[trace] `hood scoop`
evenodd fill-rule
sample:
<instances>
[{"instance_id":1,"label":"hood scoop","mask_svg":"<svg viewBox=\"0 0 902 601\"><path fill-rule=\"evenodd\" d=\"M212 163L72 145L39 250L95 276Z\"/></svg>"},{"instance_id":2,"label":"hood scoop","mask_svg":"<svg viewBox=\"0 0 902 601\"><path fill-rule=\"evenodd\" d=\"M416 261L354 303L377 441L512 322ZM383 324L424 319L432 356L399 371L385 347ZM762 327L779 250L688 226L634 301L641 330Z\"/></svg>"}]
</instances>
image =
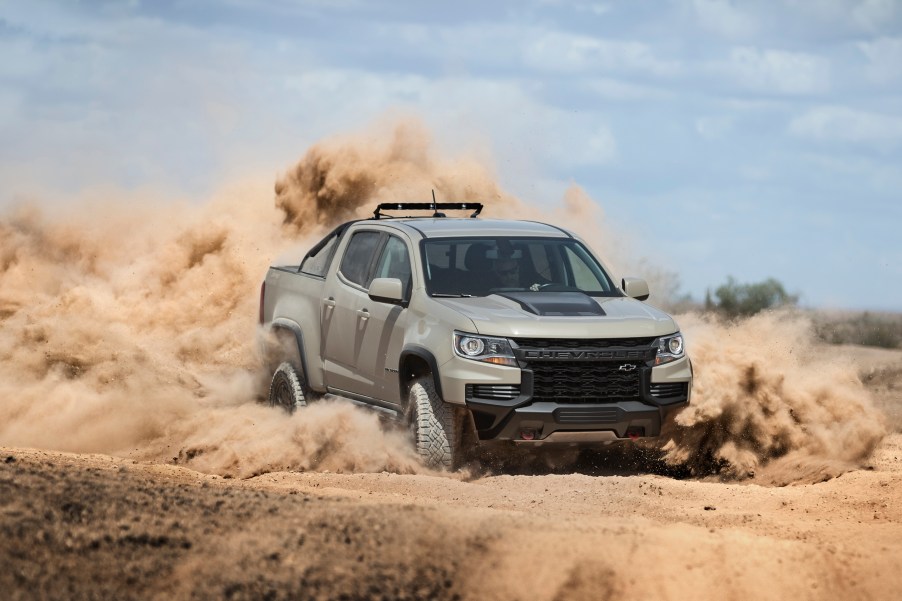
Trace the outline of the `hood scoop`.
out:
<instances>
[{"instance_id":1,"label":"hood scoop","mask_svg":"<svg viewBox=\"0 0 902 601\"><path fill-rule=\"evenodd\" d=\"M591 297L581 292L504 292L496 295L517 302L524 311L541 316L602 316L606 315L598 303Z\"/></svg>"}]
</instances>

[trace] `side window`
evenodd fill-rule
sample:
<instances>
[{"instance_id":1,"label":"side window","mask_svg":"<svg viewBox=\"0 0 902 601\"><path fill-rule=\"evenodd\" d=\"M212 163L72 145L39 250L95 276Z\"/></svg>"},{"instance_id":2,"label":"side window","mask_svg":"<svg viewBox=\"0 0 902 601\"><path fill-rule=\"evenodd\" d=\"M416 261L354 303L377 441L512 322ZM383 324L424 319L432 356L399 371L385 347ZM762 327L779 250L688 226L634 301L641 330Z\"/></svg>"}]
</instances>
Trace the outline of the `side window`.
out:
<instances>
[{"instance_id":1,"label":"side window","mask_svg":"<svg viewBox=\"0 0 902 601\"><path fill-rule=\"evenodd\" d=\"M375 253L381 236L379 232L366 231L355 233L349 243L341 263L340 271L344 277L350 281L363 287L367 284L368 269Z\"/></svg>"},{"instance_id":2,"label":"side window","mask_svg":"<svg viewBox=\"0 0 902 601\"><path fill-rule=\"evenodd\" d=\"M327 271L329 266L340 236L337 234L332 234L328 240L314 252L312 252L306 257L301 265L300 270L303 273L320 277L324 277Z\"/></svg>"},{"instance_id":3,"label":"side window","mask_svg":"<svg viewBox=\"0 0 902 601\"><path fill-rule=\"evenodd\" d=\"M393 278L400 279L402 283L402 289L405 290L405 295L411 280L411 265L408 250L406 244L400 239L395 236L390 236L383 250L375 271L373 275L374 278Z\"/></svg>"}]
</instances>

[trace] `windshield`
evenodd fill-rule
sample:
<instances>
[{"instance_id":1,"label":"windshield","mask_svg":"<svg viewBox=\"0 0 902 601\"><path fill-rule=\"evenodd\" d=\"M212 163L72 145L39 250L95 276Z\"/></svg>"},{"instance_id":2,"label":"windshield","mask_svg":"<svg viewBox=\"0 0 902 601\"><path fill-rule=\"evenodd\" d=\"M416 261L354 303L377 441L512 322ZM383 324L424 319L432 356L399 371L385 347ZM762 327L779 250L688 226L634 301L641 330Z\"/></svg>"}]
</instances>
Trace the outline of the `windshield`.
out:
<instances>
[{"instance_id":1,"label":"windshield","mask_svg":"<svg viewBox=\"0 0 902 601\"><path fill-rule=\"evenodd\" d=\"M518 291L567 292L579 291L594 296L622 296L599 263L580 242L572 239L481 237L477 238L458 238L428 239L422 242L425 277L429 294L436 296L484 296L489 294Z\"/></svg>"}]
</instances>

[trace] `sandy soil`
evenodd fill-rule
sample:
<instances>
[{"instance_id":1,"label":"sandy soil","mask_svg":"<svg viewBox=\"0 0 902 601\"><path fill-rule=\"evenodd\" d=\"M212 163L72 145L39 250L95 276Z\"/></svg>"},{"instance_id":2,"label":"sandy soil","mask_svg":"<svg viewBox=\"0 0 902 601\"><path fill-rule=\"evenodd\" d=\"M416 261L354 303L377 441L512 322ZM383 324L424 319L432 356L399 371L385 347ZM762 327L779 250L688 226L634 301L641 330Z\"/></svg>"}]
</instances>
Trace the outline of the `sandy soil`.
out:
<instances>
[{"instance_id":1,"label":"sandy soil","mask_svg":"<svg viewBox=\"0 0 902 601\"><path fill-rule=\"evenodd\" d=\"M692 405L675 418L657 462L635 448L586 455L570 470L525 463L494 471L436 474L421 466L404 435L383 428L376 417L340 400L317 403L291 416L258 403L270 379L257 356L260 276L272 262L295 262L336 223L372 214L371 200L416 197L433 186L446 199L491 198L491 215L554 223L580 233L620 274L643 273L655 290L676 290L675 276L638 251L583 190L574 184L551 213L506 193L478 159L441 157L424 126L406 118L371 131L331 137L315 144L275 183L257 178L187 203L122 191L43 203L36 199L0 216L0 599L561 599L897 598L901 597L902 351L826 347L816 341L811 317L792 311L769 312L732 323L692 314L677 316L695 367Z\"/></svg>"},{"instance_id":2,"label":"sandy soil","mask_svg":"<svg viewBox=\"0 0 902 601\"><path fill-rule=\"evenodd\" d=\"M242 480L203 474L184 468L99 455L80 455L19 448L0 448L0 588L9 599L54 598L401 599L597 599L620 598L897 599L902 586L902 436L897 429L881 442L868 467L820 482L781 487L686 478L630 462L628 454L595 454L567 473L532 467L532 475L478 473L443 475L356 474L277 472ZM899 412L902 352L858 352L861 372L884 412Z\"/></svg>"}]
</instances>

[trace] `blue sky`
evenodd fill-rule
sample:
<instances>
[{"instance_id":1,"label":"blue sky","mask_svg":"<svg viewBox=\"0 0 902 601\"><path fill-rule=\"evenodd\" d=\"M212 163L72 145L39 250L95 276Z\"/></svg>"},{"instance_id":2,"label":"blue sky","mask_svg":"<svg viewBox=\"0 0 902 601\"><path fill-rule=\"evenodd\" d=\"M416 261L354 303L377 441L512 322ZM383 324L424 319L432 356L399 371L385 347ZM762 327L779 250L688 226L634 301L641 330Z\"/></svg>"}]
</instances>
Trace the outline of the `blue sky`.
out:
<instances>
[{"instance_id":1,"label":"blue sky","mask_svg":"<svg viewBox=\"0 0 902 601\"><path fill-rule=\"evenodd\" d=\"M204 198L237 173L262 173L275 178L320 138L363 128L392 112L418 115L429 125L439 147L450 154L472 152L490 162L502 186L530 203L554 208L568 185L578 183L601 205L611 223L628 233L638 252L680 275L683 290L699 298L731 275L746 283L776 276L808 306L902 310L902 0L645 1L625 2L538 1L429 3L421 2L194 0L102 2L0 1L0 206L25 198L73 198L99 186L163 190L174 195Z\"/></svg>"}]
</instances>

